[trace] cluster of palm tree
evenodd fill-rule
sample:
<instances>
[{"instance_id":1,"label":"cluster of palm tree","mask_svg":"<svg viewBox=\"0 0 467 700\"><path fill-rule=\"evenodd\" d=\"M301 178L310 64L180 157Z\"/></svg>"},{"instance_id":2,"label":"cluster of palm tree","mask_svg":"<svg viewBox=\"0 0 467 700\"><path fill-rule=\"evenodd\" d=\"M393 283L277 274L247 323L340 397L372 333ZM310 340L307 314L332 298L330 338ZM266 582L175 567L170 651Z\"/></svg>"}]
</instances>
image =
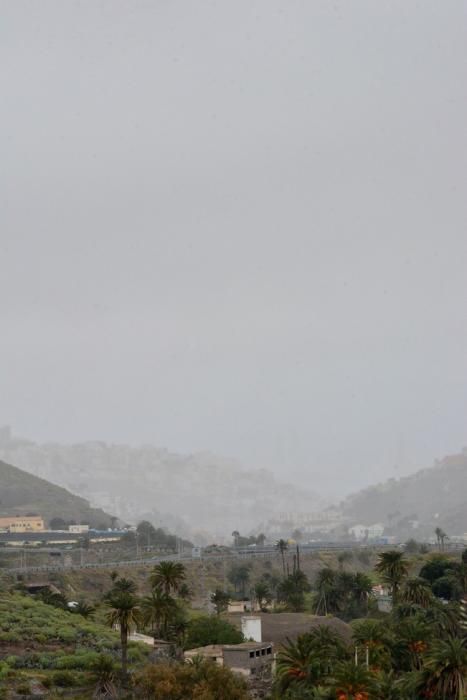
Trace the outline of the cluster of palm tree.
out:
<instances>
[{"instance_id":1,"label":"cluster of palm tree","mask_svg":"<svg viewBox=\"0 0 467 700\"><path fill-rule=\"evenodd\" d=\"M304 610L306 606L305 594L312 590L307 577L300 567L300 550L297 543L295 552L292 557L292 571L290 570L289 563L286 559L286 554L289 548L289 544L287 540L283 539L279 539L276 543L275 547L281 558L282 564L283 578L276 587L276 597L278 602L284 604L288 610L299 612Z\"/></svg>"},{"instance_id":2,"label":"cluster of palm tree","mask_svg":"<svg viewBox=\"0 0 467 700\"><path fill-rule=\"evenodd\" d=\"M315 614L320 615L335 614L339 613L342 617L351 619L367 612L369 599L372 589L372 582L369 576L361 572L351 573L343 570L337 571L329 567L325 567L318 572L315 582Z\"/></svg>"},{"instance_id":3,"label":"cluster of palm tree","mask_svg":"<svg viewBox=\"0 0 467 700\"><path fill-rule=\"evenodd\" d=\"M278 602L285 604L288 609L294 612L302 612L305 608L305 595L311 588L307 577L303 571L296 567L293 571L287 575L279 585L277 589L277 596Z\"/></svg>"},{"instance_id":4,"label":"cluster of palm tree","mask_svg":"<svg viewBox=\"0 0 467 700\"><path fill-rule=\"evenodd\" d=\"M365 615L352 623L352 640L346 642L329 628L318 628L286 645L279 655L277 668L276 697L291 700L424 700L463 700L467 685L467 604L461 604L457 601L442 601L434 595L429 581L421 576L409 576L409 562L400 550L380 553L374 572L387 586L392 596L392 612L380 613L370 605ZM367 600L369 578L360 579L360 593L356 593L352 586L359 574L347 575L327 568L319 572L317 583L317 599L321 607L320 612L341 612L343 595L345 589L349 598L355 595Z\"/></svg>"},{"instance_id":5,"label":"cluster of palm tree","mask_svg":"<svg viewBox=\"0 0 467 700\"><path fill-rule=\"evenodd\" d=\"M107 619L110 626L120 630L122 676L127 677L128 660L128 639L132 630L140 629L149 630L156 637L179 642L185 631L187 625L183 607L180 603L180 598L186 597L185 568L180 562L164 561L156 565L150 577L151 587L151 594L142 598L137 595L137 588L134 581L126 578L119 578L116 574L112 574L112 586L110 590L104 597L104 601L108 609Z\"/></svg>"},{"instance_id":6,"label":"cluster of palm tree","mask_svg":"<svg viewBox=\"0 0 467 700\"><path fill-rule=\"evenodd\" d=\"M435 533L437 540L438 548L440 551L444 551L445 544L445 540L449 538L442 528L438 527L435 529Z\"/></svg>"}]
</instances>

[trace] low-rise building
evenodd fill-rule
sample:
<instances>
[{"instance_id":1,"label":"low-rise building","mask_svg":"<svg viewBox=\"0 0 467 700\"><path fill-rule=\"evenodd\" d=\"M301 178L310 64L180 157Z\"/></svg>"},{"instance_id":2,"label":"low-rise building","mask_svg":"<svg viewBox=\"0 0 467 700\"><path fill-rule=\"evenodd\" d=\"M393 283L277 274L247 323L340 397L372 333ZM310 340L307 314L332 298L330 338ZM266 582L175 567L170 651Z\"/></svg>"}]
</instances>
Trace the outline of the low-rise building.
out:
<instances>
[{"instance_id":1,"label":"low-rise building","mask_svg":"<svg viewBox=\"0 0 467 700\"><path fill-rule=\"evenodd\" d=\"M223 658L224 666L228 667L234 672L247 676L255 676L263 678L271 678L274 658L272 643L245 642L237 645L227 645L223 647Z\"/></svg>"},{"instance_id":2,"label":"low-rise building","mask_svg":"<svg viewBox=\"0 0 467 700\"><path fill-rule=\"evenodd\" d=\"M230 669L234 672L249 677L270 678L272 674L274 659L273 644L270 642L243 642L243 643L231 645L210 645L185 651L184 656L186 660L192 659L196 657L200 657L211 660L219 665L224 666Z\"/></svg>"},{"instance_id":3,"label":"low-rise building","mask_svg":"<svg viewBox=\"0 0 467 700\"><path fill-rule=\"evenodd\" d=\"M89 532L89 525L78 525L74 524L76 525L69 525L68 529L70 533L79 534L85 534Z\"/></svg>"},{"instance_id":4,"label":"low-rise building","mask_svg":"<svg viewBox=\"0 0 467 700\"><path fill-rule=\"evenodd\" d=\"M39 515L30 516L22 515L12 515L10 516L4 516L0 517L0 530L6 531L12 533L43 532L45 529L44 519Z\"/></svg>"},{"instance_id":5,"label":"low-rise building","mask_svg":"<svg viewBox=\"0 0 467 700\"><path fill-rule=\"evenodd\" d=\"M212 645L207 645L203 647L199 647L188 650L184 652L184 656L185 660L190 660L194 658L199 657L213 661L219 665L223 665L223 646L214 644Z\"/></svg>"}]
</instances>

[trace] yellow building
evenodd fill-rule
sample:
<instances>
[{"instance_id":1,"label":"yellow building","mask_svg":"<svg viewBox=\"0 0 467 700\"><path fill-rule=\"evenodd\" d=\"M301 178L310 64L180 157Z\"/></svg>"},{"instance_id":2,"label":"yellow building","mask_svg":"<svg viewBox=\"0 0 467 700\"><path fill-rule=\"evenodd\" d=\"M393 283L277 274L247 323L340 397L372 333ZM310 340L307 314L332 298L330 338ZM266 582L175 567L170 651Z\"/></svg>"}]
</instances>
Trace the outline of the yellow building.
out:
<instances>
[{"instance_id":1,"label":"yellow building","mask_svg":"<svg viewBox=\"0 0 467 700\"><path fill-rule=\"evenodd\" d=\"M0 530L7 531L12 533L41 532L45 530L44 519L40 516L31 516L16 515L12 516L0 516Z\"/></svg>"}]
</instances>

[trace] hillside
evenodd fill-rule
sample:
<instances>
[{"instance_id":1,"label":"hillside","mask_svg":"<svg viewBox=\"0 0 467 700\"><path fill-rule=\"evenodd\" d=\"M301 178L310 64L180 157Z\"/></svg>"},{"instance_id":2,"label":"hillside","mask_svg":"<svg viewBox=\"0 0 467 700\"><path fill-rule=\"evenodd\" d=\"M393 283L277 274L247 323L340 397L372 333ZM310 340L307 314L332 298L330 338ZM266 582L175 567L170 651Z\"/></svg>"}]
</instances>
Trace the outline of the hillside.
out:
<instances>
[{"instance_id":1,"label":"hillside","mask_svg":"<svg viewBox=\"0 0 467 700\"><path fill-rule=\"evenodd\" d=\"M33 597L16 592L11 593L4 590L0 592L0 694L2 698L23 696L92 698L96 684L93 668L103 654L117 664L119 660L119 635L107 626L93 619L87 619L78 614L46 604ZM149 649L146 645L130 642L129 649L129 661L135 669L146 663Z\"/></svg>"},{"instance_id":2,"label":"hillside","mask_svg":"<svg viewBox=\"0 0 467 700\"><path fill-rule=\"evenodd\" d=\"M269 470L246 470L234 461L207 453L179 454L151 445L138 447L100 442L90 442L73 445L39 444L13 437L8 429L0 432L0 457L34 474L53 481L90 500L93 505L103 508L127 522L137 522L144 518L175 531L182 536L208 543L215 538L218 542L237 528L244 533L281 512L318 510L322 503L316 495L293 485L277 481Z\"/></svg>"},{"instance_id":3,"label":"hillside","mask_svg":"<svg viewBox=\"0 0 467 700\"><path fill-rule=\"evenodd\" d=\"M111 517L101 509L92 508L84 498L76 496L65 489L4 462L0 460L0 515L36 513L42 515L47 524L52 518L59 517L68 520L73 520L78 523L84 522L96 527L103 525L107 528L111 523Z\"/></svg>"},{"instance_id":4,"label":"hillside","mask_svg":"<svg viewBox=\"0 0 467 700\"><path fill-rule=\"evenodd\" d=\"M402 536L425 537L432 535L435 528L440 527L450 535L461 535L467 531L467 449L461 453L449 456L435 463L433 467L421 470L410 476L397 480L391 479L386 482L366 489L350 496L341 505L343 514L353 521L368 525L378 522L385 523L388 532Z\"/></svg>"}]
</instances>

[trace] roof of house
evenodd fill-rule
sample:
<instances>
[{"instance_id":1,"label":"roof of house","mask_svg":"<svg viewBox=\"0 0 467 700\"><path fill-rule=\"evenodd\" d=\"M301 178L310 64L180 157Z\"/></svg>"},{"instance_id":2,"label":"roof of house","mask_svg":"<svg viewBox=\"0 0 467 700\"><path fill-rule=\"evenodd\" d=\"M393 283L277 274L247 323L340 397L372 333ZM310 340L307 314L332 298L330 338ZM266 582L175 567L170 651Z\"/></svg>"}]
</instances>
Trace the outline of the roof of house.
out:
<instances>
[{"instance_id":1,"label":"roof of house","mask_svg":"<svg viewBox=\"0 0 467 700\"><path fill-rule=\"evenodd\" d=\"M223 645L218 645L214 644L212 645L208 645L201 647L190 649L185 651L185 655L196 656L196 655L205 656L221 656L222 654Z\"/></svg>"},{"instance_id":2,"label":"roof of house","mask_svg":"<svg viewBox=\"0 0 467 700\"><path fill-rule=\"evenodd\" d=\"M348 624L337 618L316 616L305 613L258 613L254 614L261 618L263 639L278 645L282 644L288 639L294 640L300 635L309 632L313 629L320 626L324 626L332 628L346 643L350 642L352 634L351 628ZM238 613L233 613L228 616L229 621L237 627L241 629L241 619L242 615Z\"/></svg>"},{"instance_id":3,"label":"roof of house","mask_svg":"<svg viewBox=\"0 0 467 700\"><path fill-rule=\"evenodd\" d=\"M248 650L256 649L262 647L268 644L272 644L272 642L266 640L261 642L250 641L244 642L237 644L230 644L222 645L222 649L235 650L243 650L241 649Z\"/></svg>"},{"instance_id":4,"label":"roof of house","mask_svg":"<svg viewBox=\"0 0 467 700\"><path fill-rule=\"evenodd\" d=\"M216 644L190 649L184 653L193 656L199 655L204 656L221 656L224 650L254 650L263 647L268 644L273 644L267 641L261 642L248 641L236 644Z\"/></svg>"}]
</instances>

